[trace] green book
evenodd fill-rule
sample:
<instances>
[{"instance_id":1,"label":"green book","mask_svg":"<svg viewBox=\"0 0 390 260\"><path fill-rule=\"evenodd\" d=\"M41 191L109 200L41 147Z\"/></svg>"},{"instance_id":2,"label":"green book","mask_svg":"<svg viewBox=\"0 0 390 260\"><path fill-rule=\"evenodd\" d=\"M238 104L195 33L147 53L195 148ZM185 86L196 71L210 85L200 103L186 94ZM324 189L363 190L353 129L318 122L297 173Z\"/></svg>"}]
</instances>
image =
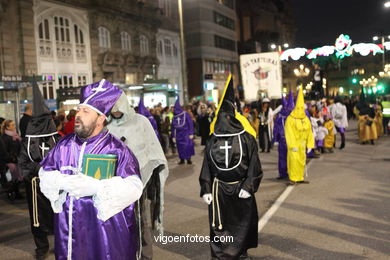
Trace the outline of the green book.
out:
<instances>
[{"instance_id":1,"label":"green book","mask_svg":"<svg viewBox=\"0 0 390 260\"><path fill-rule=\"evenodd\" d=\"M116 167L117 155L109 154L84 154L83 159L83 173L88 176L93 177L100 180L103 179L108 179L114 176L115 174Z\"/></svg>"}]
</instances>

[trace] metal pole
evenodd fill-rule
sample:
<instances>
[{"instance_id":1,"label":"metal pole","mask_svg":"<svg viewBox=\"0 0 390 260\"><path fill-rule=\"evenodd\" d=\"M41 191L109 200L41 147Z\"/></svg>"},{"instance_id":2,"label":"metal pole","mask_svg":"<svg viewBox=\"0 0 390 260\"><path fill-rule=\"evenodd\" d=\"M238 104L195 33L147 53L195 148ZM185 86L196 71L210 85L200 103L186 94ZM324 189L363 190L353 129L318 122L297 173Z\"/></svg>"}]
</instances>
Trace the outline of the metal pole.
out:
<instances>
[{"instance_id":1,"label":"metal pole","mask_svg":"<svg viewBox=\"0 0 390 260\"><path fill-rule=\"evenodd\" d=\"M15 93L15 103L16 101L15 112L16 113L15 116L16 121L15 123L16 127L16 131L20 133L19 129L20 115L20 98L19 89L19 85L18 85L16 90Z\"/></svg>"},{"instance_id":2,"label":"metal pole","mask_svg":"<svg viewBox=\"0 0 390 260\"><path fill-rule=\"evenodd\" d=\"M184 103L188 103L188 94L187 75L186 64L185 45L184 32L183 19L182 0L178 0L179 21L180 27L180 37L181 57L181 63L182 79L182 83L183 95Z\"/></svg>"},{"instance_id":3,"label":"metal pole","mask_svg":"<svg viewBox=\"0 0 390 260\"><path fill-rule=\"evenodd\" d=\"M385 37L383 35L381 38L383 48L384 46L383 53L382 61L383 65L383 70L385 67L385 54L386 48L384 47Z\"/></svg>"}]
</instances>

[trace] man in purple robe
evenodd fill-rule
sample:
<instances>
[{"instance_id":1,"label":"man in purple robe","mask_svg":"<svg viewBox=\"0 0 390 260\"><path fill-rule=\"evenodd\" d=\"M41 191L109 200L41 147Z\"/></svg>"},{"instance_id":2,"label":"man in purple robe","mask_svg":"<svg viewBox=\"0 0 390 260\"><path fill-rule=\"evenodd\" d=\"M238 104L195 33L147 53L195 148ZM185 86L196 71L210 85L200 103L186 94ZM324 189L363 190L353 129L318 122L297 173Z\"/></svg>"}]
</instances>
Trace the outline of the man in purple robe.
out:
<instances>
[{"instance_id":1,"label":"man in purple robe","mask_svg":"<svg viewBox=\"0 0 390 260\"><path fill-rule=\"evenodd\" d=\"M290 91L289 96L288 103L283 96L282 101L282 109L278 114L275 121L274 132L274 141L279 143L278 148L279 155L278 162L279 175L276 179L284 179L288 178L287 161L287 146L285 136L284 128L286 119L294 108L294 101L292 91Z\"/></svg>"},{"instance_id":2,"label":"man in purple robe","mask_svg":"<svg viewBox=\"0 0 390 260\"><path fill-rule=\"evenodd\" d=\"M176 143L180 160L178 164L183 164L186 159L188 164L192 164L191 157L195 154L194 149L193 137L194 133L194 129L193 122L189 113L183 110L180 105L179 99L177 99L174 108L174 116L172 120L171 129L173 141Z\"/></svg>"},{"instance_id":3,"label":"man in purple robe","mask_svg":"<svg viewBox=\"0 0 390 260\"><path fill-rule=\"evenodd\" d=\"M41 191L50 201L54 212L55 254L57 259L122 259L131 260L136 259L136 253L138 245L137 229L134 212L134 203L141 196L143 186L141 181L138 162L133 154L125 144L107 131L105 127L107 123L106 118L115 103L123 92L104 79L99 82L81 88L81 95L75 122L75 132L64 137L60 141L49 153L40 164L42 165L39 175L41 182ZM108 179L96 179L83 174L83 154L108 154L117 156L115 175Z\"/></svg>"},{"instance_id":4,"label":"man in purple robe","mask_svg":"<svg viewBox=\"0 0 390 260\"><path fill-rule=\"evenodd\" d=\"M160 137L158 129L158 127L157 123L155 119L150 112L145 106L143 102L143 100L141 97L138 107L138 114L140 114L146 117L150 122L153 127L154 130L158 139L161 140Z\"/></svg>"}]
</instances>

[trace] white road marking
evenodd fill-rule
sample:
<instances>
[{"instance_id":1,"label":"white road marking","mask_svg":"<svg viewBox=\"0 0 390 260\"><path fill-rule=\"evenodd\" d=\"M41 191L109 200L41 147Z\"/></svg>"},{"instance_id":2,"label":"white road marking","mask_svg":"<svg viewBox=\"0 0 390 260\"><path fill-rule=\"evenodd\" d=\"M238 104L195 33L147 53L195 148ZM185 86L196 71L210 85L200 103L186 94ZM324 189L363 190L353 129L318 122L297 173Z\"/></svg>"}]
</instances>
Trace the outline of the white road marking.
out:
<instances>
[{"instance_id":1,"label":"white road marking","mask_svg":"<svg viewBox=\"0 0 390 260\"><path fill-rule=\"evenodd\" d=\"M261 218L258 223L258 232L259 232L265 227L268 222L291 192L294 188L297 185L291 185L287 187L283 192L277 199L272 206L268 210ZM313 161L313 159L312 158L308 164L307 163L306 171L308 171ZM323 159L322 158L322 156L320 159L316 159L319 160Z\"/></svg>"}]
</instances>

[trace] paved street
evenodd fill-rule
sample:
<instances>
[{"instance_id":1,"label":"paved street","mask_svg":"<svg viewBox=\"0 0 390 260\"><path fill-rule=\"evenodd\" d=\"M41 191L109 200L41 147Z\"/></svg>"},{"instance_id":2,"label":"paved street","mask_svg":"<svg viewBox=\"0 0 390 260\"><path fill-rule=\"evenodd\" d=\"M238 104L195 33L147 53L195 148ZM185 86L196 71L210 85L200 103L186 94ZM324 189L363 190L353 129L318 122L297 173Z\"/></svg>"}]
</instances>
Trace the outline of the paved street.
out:
<instances>
[{"instance_id":1,"label":"paved street","mask_svg":"<svg viewBox=\"0 0 390 260\"><path fill-rule=\"evenodd\" d=\"M351 122L353 126L347 134L347 147L344 151L337 150L332 154L327 154L311 161L308 172L310 184L301 184L292 188L291 192L259 234L259 248L248 250L253 259L385 259L390 251L390 210L388 206L390 177L390 137L382 137L375 146L369 145L362 146L357 143L356 122ZM197 146L193 165L177 166L175 158L170 158L170 176L167 182L165 196L165 235L208 235L208 227L207 206L199 196L198 178L202 161L201 147ZM29 229L28 214L24 200L11 204L5 198L5 194L1 194L0 207L0 259L33 259L34 246ZM260 153L260 157L264 172L264 178L256 197L260 215L264 214L287 187L285 182L276 181L277 171L277 148L269 154ZM156 243L154 249L155 259L209 259L209 247L207 243L174 243L166 244ZM55 259L52 254L48 259Z\"/></svg>"}]
</instances>

